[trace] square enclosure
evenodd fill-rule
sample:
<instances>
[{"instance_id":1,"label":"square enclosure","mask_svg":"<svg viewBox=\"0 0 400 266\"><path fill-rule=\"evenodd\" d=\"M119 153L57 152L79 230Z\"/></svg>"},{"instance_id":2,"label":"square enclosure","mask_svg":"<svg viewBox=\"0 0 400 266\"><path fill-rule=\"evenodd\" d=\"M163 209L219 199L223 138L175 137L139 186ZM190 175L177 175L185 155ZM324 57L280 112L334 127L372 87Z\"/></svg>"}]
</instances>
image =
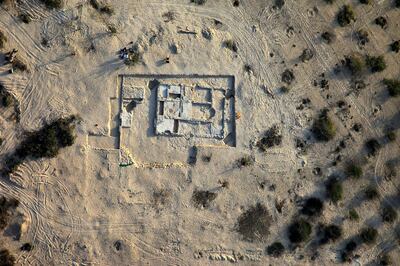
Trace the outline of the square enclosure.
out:
<instances>
[{"instance_id":1,"label":"square enclosure","mask_svg":"<svg viewBox=\"0 0 400 266\"><path fill-rule=\"evenodd\" d=\"M134 136L138 142L142 137L177 138L181 138L186 141L191 138L195 144L217 144L231 146L235 146L235 109L234 76L165 75L121 75L120 100L120 140L121 144L129 145L130 140L124 140L125 136ZM141 131L146 124L148 126L141 137L137 131Z\"/></svg>"}]
</instances>

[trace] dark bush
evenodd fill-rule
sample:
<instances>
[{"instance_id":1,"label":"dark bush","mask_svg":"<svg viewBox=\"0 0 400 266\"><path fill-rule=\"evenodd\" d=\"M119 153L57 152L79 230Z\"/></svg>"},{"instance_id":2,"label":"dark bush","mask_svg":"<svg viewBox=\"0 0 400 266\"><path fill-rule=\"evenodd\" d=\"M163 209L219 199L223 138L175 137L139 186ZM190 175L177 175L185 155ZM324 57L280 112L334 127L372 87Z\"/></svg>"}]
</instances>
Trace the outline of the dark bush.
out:
<instances>
[{"instance_id":1,"label":"dark bush","mask_svg":"<svg viewBox=\"0 0 400 266\"><path fill-rule=\"evenodd\" d=\"M386 18L382 16L378 17L375 20L375 24L380 26L382 29L386 29L387 27L387 25L388 23Z\"/></svg>"},{"instance_id":2,"label":"dark bush","mask_svg":"<svg viewBox=\"0 0 400 266\"><path fill-rule=\"evenodd\" d=\"M331 241L332 242L333 242L339 239L342 235L342 228L336 225L327 225L329 226L324 226L322 230L322 235L321 244L325 244Z\"/></svg>"},{"instance_id":3,"label":"dark bush","mask_svg":"<svg viewBox=\"0 0 400 266\"><path fill-rule=\"evenodd\" d=\"M0 32L0 49L3 49L5 45L6 41L7 43L7 38L1 30Z\"/></svg>"},{"instance_id":4,"label":"dark bush","mask_svg":"<svg viewBox=\"0 0 400 266\"><path fill-rule=\"evenodd\" d=\"M217 197L217 193L212 192L205 190L195 190L192 195L192 200L196 208L207 208L210 206L211 202L215 200Z\"/></svg>"},{"instance_id":5,"label":"dark bush","mask_svg":"<svg viewBox=\"0 0 400 266\"><path fill-rule=\"evenodd\" d=\"M20 20L24 23L27 24L29 24L31 22L31 18L29 14L25 13L23 13L19 15Z\"/></svg>"},{"instance_id":6,"label":"dark bush","mask_svg":"<svg viewBox=\"0 0 400 266\"><path fill-rule=\"evenodd\" d=\"M389 255L388 254L384 254L384 255L380 257L378 261L378 265L383 266L385 266L392 265L392 261Z\"/></svg>"},{"instance_id":7,"label":"dark bush","mask_svg":"<svg viewBox=\"0 0 400 266\"><path fill-rule=\"evenodd\" d=\"M386 134L386 136L390 142L394 142L396 139L396 132L393 130L389 130Z\"/></svg>"},{"instance_id":8,"label":"dark bush","mask_svg":"<svg viewBox=\"0 0 400 266\"><path fill-rule=\"evenodd\" d=\"M312 231L312 227L310 223L303 219L301 219L296 221L289 226L288 233L289 240L293 243L300 243L308 239Z\"/></svg>"},{"instance_id":9,"label":"dark bush","mask_svg":"<svg viewBox=\"0 0 400 266\"><path fill-rule=\"evenodd\" d=\"M345 56L345 61L346 65L353 75L355 75L359 74L363 72L365 68L365 61L362 55L358 53L354 53L350 55L346 57Z\"/></svg>"},{"instance_id":10,"label":"dark bush","mask_svg":"<svg viewBox=\"0 0 400 266\"><path fill-rule=\"evenodd\" d=\"M328 141L334 138L334 137L336 133L336 127L334 123L330 117L328 111L326 110L322 110L317 119L315 120L312 128L312 132L313 132L315 137L320 141Z\"/></svg>"},{"instance_id":11,"label":"dark bush","mask_svg":"<svg viewBox=\"0 0 400 266\"><path fill-rule=\"evenodd\" d=\"M370 40L369 37L369 33L365 30L361 29L356 32L355 37L357 38L359 45L365 46L363 45L367 44Z\"/></svg>"},{"instance_id":12,"label":"dark bush","mask_svg":"<svg viewBox=\"0 0 400 266\"><path fill-rule=\"evenodd\" d=\"M1 249L0 252L0 266L11 266L15 265L15 261L16 261L15 257L12 255L11 255L9 251L5 249Z\"/></svg>"},{"instance_id":13,"label":"dark bush","mask_svg":"<svg viewBox=\"0 0 400 266\"><path fill-rule=\"evenodd\" d=\"M341 254L341 257L344 262L349 262L351 260L351 256L352 256L354 251L355 251L357 247L357 243L353 240L350 240L346 245L344 249Z\"/></svg>"},{"instance_id":14,"label":"dark bush","mask_svg":"<svg viewBox=\"0 0 400 266\"><path fill-rule=\"evenodd\" d=\"M389 223L393 223L397 218L397 214L396 210L392 207L388 205L387 205L382 208L381 216L383 221Z\"/></svg>"},{"instance_id":15,"label":"dark bush","mask_svg":"<svg viewBox=\"0 0 400 266\"><path fill-rule=\"evenodd\" d=\"M19 201L15 199L8 199L3 196L0 196L0 231L6 228L12 215L14 211L18 206L19 205Z\"/></svg>"},{"instance_id":16,"label":"dark bush","mask_svg":"<svg viewBox=\"0 0 400 266\"><path fill-rule=\"evenodd\" d=\"M63 4L62 0L39 0L44 4L45 4L47 8L52 9L57 9L62 7L63 5Z\"/></svg>"},{"instance_id":17,"label":"dark bush","mask_svg":"<svg viewBox=\"0 0 400 266\"><path fill-rule=\"evenodd\" d=\"M236 42L232 40L227 40L223 42L223 46L232 51L236 53L238 52L238 47Z\"/></svg>"},{"instance_id":18,"label":"dark bush","mask_svg":"<svg viewBox=\"0 0 400 266\"><path fill-rule=\"evenodd\" d=\"M26 64L21 59L17 57L17 59L16 57L12 63L12 67L15 69L23 72L28 70L28 68Z\"/></svg>"},{"instance_id":19,"label":"dark bush","mask_svg":"<svg viewBox=\"0 0 400 266\"><path fill-rule=\"evenodd\" d=\"M350 162L349 162L346 167L346 174L347 176L352 178L359 179L362 175L363 174L362 167L360 165Z\"/></svg>"},{"instance_id":20,"label":"dark bush","mask_svg":"<svg viewBox=\"0 0 400 266\"><path fill-rule=\"evenodd\" d=\"M20 146L16 150L16 154L21 158L31 157L34 158L41 158L45 157L50 158L57 156L60 149L69 146L73 145L75 138L74 131L75 127L73 123L77 119L74 115L66 118L61 118L49 124L47 124L41 129L37 131L28 133L26 139L21 142Z\"/></svg>"},{"instance_id":21,"label":"dark bush","mask_svg":"<svg viewBox=\"0 0 400 266\"><path fill-rule=\"evenodd\" d=\"M394 0L395 7L400 7L400 0Z\"/></svg>"},{"instance_id":22,"label":"dark bush","mask_svg":"<svg viewBox=\"0 0 400 266\"><path fill-rule=\"evenodd\" d=\"M244 240L251 241L264 241L269 234L269 228L271 224L272 219L266 207L260 203L255 204L257 205L252 206L247 210L239 216L236 227L237 232L240 233Z\"/></svg>"},{"instance_id":23,"label":"dark bush","mask_svg":"<svg viewBox=\"0 0 400 266\"><path fill-rule=\"evenodd\" d=\"M400 95L400 80L392 79L384 79L384 81L383 81L387 88L390 96L395 97Z\"/></svg>"},{"instance_id":24,"label":"dark bush","mask_svg":"<svg viewBox=\"0 0 400 266\"><path fill-rule=\"evenodd\" d=\"M264 136L257 142L257 146L261 149L259 150L265 151L270 148L280 145L282 142L282 136L279 127L275 125L276 126L273 126L265 132Z\"/></svg>"},{"instance_id":25,"label":"dark bush","mask_svg":"<svg viewBox=\"0 0 400 266\"><path fill-rule=\"evenodd\" d=\"M355 209L351 209L350 211L349 209L349 219L355 221L355 220L359 220L359 216L356 210Z\"/></svg>"},{"instance_id":26,"label":"dark bush","mask_svg":"<svg viewBox=\"0 0 400 266\"><path fill-rule=\"evenodd\" d=\"M295 80L295 76L293 72L294 71L290 69L286 69L281 75L281 78L282 82L287 83L285 84L289 85Z\"/></svg>"},{"instance_id":27,"label":"dark bush","mask_svg":"<svg viewBox=\"0 0 400 266\"><path fill-rule=\"evenodd\" d=\"M341 26L343 27L348 25L352 22L350 21L355 21L355 14L352 7L349 5L344 5L339 11L338 15L337 16L337 20L340 26Z\"/></svg>"},{"instance_id":28,"label":"dark bush","mask_svg":"<svg viewBox=\"0 0 400 266\"><path fill-rule=\"evenodd\" d=\"M370 68L371 72L381 72L386 69L386 63L383 55L379 56L367 56L366 61L367 66Z\"/></svg>"},{"instance_id":29,"label":"dark bush","mask_svg":"<svg viewBox=\"0 0 400 266\"><path fill-rule=\"evenodd\" d=\"M400 40L396 40L398 41L394 41L390 46L392 51L396 53L398 53L400 50Z\"/></svg>"},{"instance_id":30,"label":"dark bush","mask_svg":"<svg viewBox=\"0 0 400 266\"><path fill-rule=\"evenodd\" d=\"M112 15L114 13L114 9L109 5L104 5L102 6L101 6L99 10L100 12L108 15Z\"/></svg>"},{"instance_id":31,"label":"dark bush","mask_svg":"<svg viewBox=\"0 0 400 266\"><path fill-rule=\"evenodd\" d=\"M364 192L365 196L365 197L367 200L371 200L376 199L379 195L379 194L375 186L370 186L366 188Z\"/></svg>"},{"instance_id":32,"label":"dark bush","mask_svg":"<svg viewBox=\"0 0 400 266\"><path fill-rule=\"evenodd\" d=\"M322 214L323 210L323 203L320 199L313 197L311 197L306 200L301 211L304 214L310 216L319 216Z\"/></svg>"},{"instance_id":33,"label":"dark bush","mask_svg":"<svg viewBox=\"0 0 400 266\"><path fill-rule=\"evenodd\" d=\"M364 4L368 4L367 5L372 3L372 0L360 0L360 3Z\"/></svg>"},{"instance_id":34,"label":"dark bush","mask_svg":"<svg viewBox=\"0 0 400 266\"><path fill-rule=\"evenodd\" d=\"M377 153L381 148L381 144L375 139L369 139L365 144L365 146L367 150L369 156L375 156Z\"/></svg>"},{"instance_id":35,"label":"dark bush","mask_svg":"<svg viewBox=\"0 0 400 266\"><path fill-rule=\"evenodd\" d=\"M333 43L336 38L336 35L331 31L326 31L324 32L323 32L321 36L324 41L329 44Z\"/></svg>"},{"instance_id":36,"label":"dark bush","mask_svg":"<svg viewBox=\"0 0 400 266\"><path fill-rule=\"evenodd\" d=\"M375 242L377 238L378 234L377 230L371 227L366 227L368 228L364 228L360 233L360 237L363 242L363 243L367 244L371 244Z\"/></svg>"},{"instance_id":37,"label":"dark bush","mask_svg":"<svg viewBox=\"0 0 400 266\"><path fill-rule=\"evenodd\" d=\"M314 53L313 50L306 48L308 49L304 49L300 57L300 58L302 62L306 62L310 60L314 57Z\"/></svg>"},{"instance_id":38,"label":"dark bush","mask_svg":"<svg viewBox=\"0 0 400 266\"><path fill-rule=\"evenodd\" d=\"M267 253L269 256L276 257L276 258L281 256L284 252L285 249L282 243L278 242L274 242L274 243L267 247Z\"/></svg>"},{"instance_id":39,"label":"dark bush","mask_svg":"<svg viewBox=\"0 0 400 266\"><path fill-rule=\"evenodd\" d=\"M11 106L14 102L14 97L6 90L4 86L0 83L0 103L3 107L7 107Z\"/></svg>"},{"instance_id":40,"label":"dark bush","mask_svg":"<svg viewBox=\"0 0 400 266\"><path fill-rule=\"evenodd\" d=\"M208 1L206 0L191 0L191 2L196 4L199 5L203 5Z\"/></svg>"},{"instance_id":41,"label":"dark bush","mask_svg":"<svg viewBox=\"0 0 400 266\"><path fill-rule=\"evenodd\" d=\"M329 198L335 203L342 199L343 195L343 190L342 183L336 178L332 178L327 182L326 189L328 198Z\"/></svg>"},{"instance_id":42,"label":"dark bush","mask_svg":"<svg viewBox=\"0 0 400 266\"><path fill-rule=\"evenodd\" d=\"M335 2L335 0L324 0L325 2L331 4Z\"/></svg>"},{"instance_id":43,"label":"dark bush","mask_svg":"<svg viewBox=\"0 0 400 266\"><path fill-rule=\"evenodd\" d=\"M24 244L20 247L21 252L22 251L24 251L28 252L32 251L33 247L30 243L26 243Z\"/></svg>"}]
</instances>

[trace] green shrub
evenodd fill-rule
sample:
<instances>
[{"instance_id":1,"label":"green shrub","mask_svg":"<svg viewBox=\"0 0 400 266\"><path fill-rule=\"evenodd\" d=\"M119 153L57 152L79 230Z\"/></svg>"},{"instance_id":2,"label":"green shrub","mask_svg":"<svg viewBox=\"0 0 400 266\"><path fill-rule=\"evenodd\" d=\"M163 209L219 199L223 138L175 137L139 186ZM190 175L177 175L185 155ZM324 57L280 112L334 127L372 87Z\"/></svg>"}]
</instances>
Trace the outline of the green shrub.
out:
<instances>
[{"instance_id":1,"label":"green shrub","mask_svg":"<svg viewBox=\"0 0 400 266\"><path fill-rule=\"evenodd\" d=\"M346 65L349 69L351 71L352 75L356 75L362 73L365 69L365 59L358 53L353 53L345 58Z\"/></svg>"},{"instance_id":2,"label":"green shrub","mask_svg":"<svg viewBox=\"0 0 400 266\"><path fill-rule=\"evenodd\" d=\"M7 43L7 38L3 32L1 30L0 33L0 49L3 49L5 46L6 41Z\"/></svg>"},{"instance_id":3,"label":"green shrub","mask_svg":"<svg viewBox=\"0 0 400 266\"><path fill-rule=\"evenodd\" d=\"M272 218L269 213L266 207L260 203L255 204L257 205L252 206L247 210L239 216L236 226L237 233L240 233L244 240L251 241L262 241L266 239L269 234L269 228L271 224Z\"/></svg>"},{"instance_id":4,"label":"green shrub","mask_svg":"<svg viewBox=\"0 0 400 266\"><path fill-rule=\"evenodd\" d=\"M223 42L223 46L232 51L236 53L238 52L238 47L236 42L232 40L227 40Z\"/></svg>"},{"instance_id":5,"label":"green shrub","mask_svg":"<svg viewBox=\"0 0 400 266\"><path fill-rule=\"evenodd\" d=\"M340 26L341 26L343 27L348 25L352 22L350 21L355 21L355 13L350 5L344 5L339 11L338 15L337 16L337 20Z\"/></svg>"},{"instance_id":6,"label":"green shrub","mask_svg":"<svg viewBox=\"0 0 400 266\"><path fill-rule=\"evenodd\" d=\"M392 51L396 53L398 53L400 50L400 40L396 40L398 41L394 41L390 46Z\"/></svg>"},{"instance_id":7,"label":"green shrub","mask_svg":"<svg viewBox=\"0 0 400 266\"><path fill-rule=\"evenodd\" d=\"M392 79L384 79L384 81L383 81L387 88L390 96L395 97L400 95L400 80Z\"/></svg>"},{"instance_id":8,"label":"green shrub","mask_svg":"<svg viewBox=\"0 0 400 266\"><path fill-rule=\"evenodd\" d=\"M389 223L393 223L397 218L397 214L396 210L392 207L388 205L387 205L382 208L381 216L383 221Z\"/></svg>"},{"instance_id":9,"label":"green shrub","mask_svg":"<svg viewBox=\"0 0 400 266\"><path fill-rule=\"evenodd\" d=\"M210 207L211 202L215 200L217 197L217 193L212 192L205 190L195 190L192 195L192 200L196 208L206 208Z\"/></svg>"},{"instance_id":10,"label":"green shrub","mask_svg":"<svg viewBox=\"0 0 400 266\"><path fill-rule=\"evenodd\" d=\"M351 209L350 211L349 209L349 213L348 215L349 219L355 221L355 220L359 220L359 216L356 210L355 209Z\"/></svg>"},{"instance_id":11,"label":"green shrub","mask_svg":"<svg viewBox=\"0 0 400 266\"><path fill-rule=\"evenodd\" d=\"M375 242L377 238L378 234L377 230L371 227L365 227L360 233L360 237L363 243L367 244L371 244Z\"/></svg>"},{"instance_id":12,"label":"green shrub","mask_svg":"<svg viewBox=\"0 0 400 266\"><path fill-rule=\"evenodd\" d=\"M381 72L386 69L386 63L383 55L379 56L367 56L366 61L367 66L370 68L371 72Z\"/></svg>"},{"instance_id":13,"label":"green shrub","mask_svg":"<svg viewBox=\"0 0 400 266\"><path fill-rule=\"evenodd\" d=\"M347 167L346 168L346 173L348 177L353 177L351 178L359 179L362 175L363 174L362 167L360 165L352 163L348 163Z\"/></svg>"},{"instance_id":14,"label":"green shrub","mask_svg":"<svg viewBox=\"0 0 400 266\"><path fill-rule=\"evenodd\" d=\"M57 9L62 7L63 5L63 1L61 0L39 0L44 4L45 4L47 8L52 9Z\"/></svg>"},{"instance_id":15,"label":"green shrub","mask_svg":"<svg viewBox=\"0 0 400 266\"><path fill-rule=\"evenodd\" d=\"M379 195L377 188L374 186L370 186L366 188L364 192L365 196L367 200L371 200L376 199Z\"/></svg>"},{"instance_id":16,"label":"green shrub","mask_svg":"<svg viewBox=\"0 0 400 266\"><path fill-rule=\"evenodd\" d=\"M335 178L331 178L327 183L326 188L328 198L332 200L335 203L342 199L343 195L343 189L342 184L339 180Z\"/></svg>"},{"instance_id":17,"label":"green shrub","mask_svg":"<svg viewBox=\"0 0 400 266\"><path fill-rule=\"evenodd\" d=\"M288 234L289 240L293 243L300 243L306 241L309 237L312 231L312 227L310 223L303 219L299 219L290 225L288 230Z\"/></svg>"},{"instance_id":18,"label":"green shrub","mask_svg":"<svg viewBox=\"0 0 400 266\"><path fill-rule=\"evenodd\" d=\"M306 200L302 209L301 212L306 215L311 216L319 216L322 214L323 210L323 203L320 199L313 197L311 197Z\"/></svg>"},{"instance_id":19,"label":"green shrub","mask_svg":"<svg viewBox=\"0 0 400 266\"><path fill-rule=\"evenodd\" d=\"M334 123L330 117L327 110L323 110L318 117L314 122L312 129L312 131L317 139L317 140L322 141L328 141L334 138L334 137L336 133L336 127Z\"/></svg>"},{"instance_id":20,"label":"green shrub","mask_svg":"<svg viewBox=\"0 0 400 266\"><path fill-rule=\"evenodd\" d=\"M285 249L282 243L280 242L275 242L268 246L266 251L269 256L276 257L276 258L281 256L284 252Z\"/></svg>"}]
</instances>

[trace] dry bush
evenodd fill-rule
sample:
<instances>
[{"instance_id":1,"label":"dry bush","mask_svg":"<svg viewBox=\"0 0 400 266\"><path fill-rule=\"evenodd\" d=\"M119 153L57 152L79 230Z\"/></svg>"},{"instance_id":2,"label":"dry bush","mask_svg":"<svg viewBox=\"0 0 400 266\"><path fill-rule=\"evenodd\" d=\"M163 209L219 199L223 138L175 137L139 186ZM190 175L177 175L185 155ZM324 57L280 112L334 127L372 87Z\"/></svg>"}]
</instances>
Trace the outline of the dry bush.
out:
<instances>
[{"instance_id":1,"label":"dry bush","mask_svg":"<svg viewBox=\"0 0 400 266\"><path fill-rule=\"evenodd\" d=\"M1 30L0 33L0 49L3 49L5 45L6 41L7 43L7 38L3 32Z\"/></svg>"},{"instance_id":2,"label":"dry bush","mask_svg":"<svg viewBox=\"0 0 400 266\"><path fill-rule=\"evenodd\" d=\"M11 266L15 265L15 261L16 261L15 257L6 249L0 249L0 266Z\"/></svg>"},{"instance_id":3,"label":"dry bush","mask_svg":"<svg viewBox=\"0 0 400 266\"><path fill-rule=\"evenodd\" d=\"M312 131L314 134L317 140L322 141L328 141L332 139L333 139L336 134L336 127L332 119L331 119L327 110L322 110L320 114L317 119L315 119L312 129Z\"/></svg>"},{"instance_id":4,"label":"dry bush","mask_svg":"<svg viewBox=\"0 0 400 266\"><path fill-rule=\"evenodd\" d=\"M335 203L339 201L343 198L343 190L342 183L336 178L333 177L329 179L326 185L327 196Z\"/></svg>"},{"instance_id":5,"label":"dry bush","mask_svg":"<svg viewBox=\"0 0 400 266\"><path fill-rule=\"evenodd\" d=\"M243 213L239 217L237 221L236 228L237 232L242 236L244 240L252 242L253 241L262 241L266 239L269 234L269 229L271 224L272 218L269 213L266 207L262 203L258 203L255 205L250 207Z\"/></svg>"},{"instance_id":6,"label":"dry bush","mask_svg":"<svg viewBox=\"0 0 400 266\"><path fill-rule=\"evenodd\" d=\"M196 4L199 5L203 5L208 1L206 0L191 0L191 2Z\"/></svg>"},{"instance_id":7,"label":"dry bush","mask_svg":"<svg viewBox=\"0 0 400 266\"><path fill-rule=\"evenodd\" d=\"M194 204L195 207L200 208L208 208L213 201L217 198L217 193L212 192L205 190L195 190L192 195L192 200Z\"/></svg>"},{"instance_id":8,"label":"dry bush","mask_svg":"<svg viewBox=\"0 0 400 266\"><path fill-rule=\"evenodd\" d=\"M345 57L346 67L351 71L352 75L356 75L362 73L365 69L366 65L364 57L360 54L358 53L354 53L350 55Z\"/></svg>"},{"instance_id":9,"label":"dry bush","mask_svg":"<svg viewBox=\"0 0 400 266\"><path fill-rule=\"evenodd\" d=\"M270 148L280 145L282 142L282 135L278 126L275 125L266 131L262 138L257 142L257 146L263 151L265 151Z\"/></svg>"},{"instance_id":10,"label":"dry bush","mask_svg":"<svg viewBox=\"0 0 400 266\"><path fill-rule=\"evenodd\" d=\"M393 223L397 218L397 213L395 209L392 206L386 205L382 208L381 212L381 216L383 221L389 223Z\"/></svg>"},{"instance_id":11,"label":"dry bush","mask_svg":"<svg viewBox=\"0 0 400 266\"><path fill-rule=\"evenodd\" d=\"M238 48L237 43L233 40L227 40L223 42L223 46L232 51L236 53L238 52Z\"/></svg>"},{"instance_id":12,"label":"dry bush","mask_svg":"<svg viewBox=\"0 0 400 266\"><path fill-rule=\"evenodd\" d=\"M44 4L45 4L46 7L50 9L57 9L62 7L63 5L63 1L61 0L39 0Z\"/></svg>"},{"instance_id":13,"label":"dry bush","mask_svg":"<svg viewBox=\"0 0 400 266\"><path fill-rule=\"evenodd\" d=\"M0 231L6 228L14 211L18 206L19 205L19 201L15 199L8 199L3 196L0 196Z\"/></svg>"},{"instance_id":14,"label":"dry bush","mask_svg":"<svg viewBox=\"0 0 400 266\"><path fill-rule=\"evenodd\" d=\"M274 257L279 257L284 253L285 249L285 248L281 242L275 242L268 246L266 250L268 255Z\"/></svg>"}]
</instances>

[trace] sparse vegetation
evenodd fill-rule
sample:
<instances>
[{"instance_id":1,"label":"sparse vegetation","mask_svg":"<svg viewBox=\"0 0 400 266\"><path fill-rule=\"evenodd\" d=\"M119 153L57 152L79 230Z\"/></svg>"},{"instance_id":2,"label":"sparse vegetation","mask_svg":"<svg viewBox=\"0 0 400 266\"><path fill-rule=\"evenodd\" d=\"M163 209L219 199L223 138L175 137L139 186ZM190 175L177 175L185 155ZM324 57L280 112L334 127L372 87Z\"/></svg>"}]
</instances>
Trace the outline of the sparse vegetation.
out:
<instances>
[{"instance_id":1,"label":"sparse vegetation","mask_svg":"<svg viewBox=\"0 0 400 266\"><path fill-rule=\"evenodd\" d=\"M46 7L50 9L57 9L62 7L63 5L63 1L61 0L39 0L44 4L45 4Z\"/></svg>"},{"instance_id":2,"label":"sparse vegetation","mask_svg":"<svg viewBox=\"0 0 400 266\"><path fill-rule=\"evenodd\" d=\"M365 227L360 233L360 237L363 242L363 243L368 244L372 244L376 241L378 234L377 230L371 227Z\"/></svg>"},{"instance_id":3,"label":"sparse vegetation","mask_svg":"<svg viewBox=\"0 0 400 266\"><path fill-rule=\"evenodd\" d=\"M400 80L396 79L384 79L384 84L385 84L390 96L395 97L399 96L400 94Z\"/></svg>"},{"instance_id":4,"label":"sparse vegetation","mask_svg":"<svg viewBox=\"0 0 400 266\"><path fill-rule=\"evenodd\" d=\"M319 216L322 214L323 208L323 203L320 199L313 197L311 197L306 200L301 211L304 214L310 216Z\"/></svg>"},{"instance_id":5,"label":"sparse vegetation","mask_svg":"<svg viewBox=\"0 0 400 266\"><path fill-rule=\"evenodd\" d=\"M364 192L365 196L365 197L367 200L371 200L376 199L379 195L379 194L376 187L371 185L366 188Z\"/></svg>"},{"instance_id":6,"label":"sparse vegetation","mask_svg":"<svg viewBox=\"0 0 400 266\"><path fill-rule=\"evenodd\" d=\"M0 49L3 49L4 48L7 41L7 37L5 35L1 30L0 32Z\"/></svg>"},{"instance_id":7,"label":"sparse vegetation","mask_svg":"<svg viewBox=\"0 0 400 266\"><path fill-rule=\"evenodd\" d=\"M260 203L255 204L257 205L252 206L247 210L239 216L236 227L237 232L247 241L264 241L269 234L269 228L271 224L272 219L266 207Z\"/></svg>"},{"instance_id":8,"label":"sparse vegetation","mask_svg":"<svg viewBox=\"0 0 400 266\"><path fill-rule=\"evenodd\" d=\"M282 136L279 127L276 125L273 126L265 132L264 136L257 142L257 146L261 149L259 150L265 151L272 147L280 145L282 142Z\"/></svg>"},{"instance_id":9,"label":"sparse vegetation","mask_svg":"<svg viewBox=\"0 0 400 266\"><path fill-rule=\"evenodd\" d=\"M288 234L289 240L293 243L300 243L306 241L309 237L312 231L312 227L310 223L303 219L299 219L290 225L288 230Z\"/></svg>"},{"instance_id":10,"label":"sparse vegetation","mask_svg":"<svg viewBox=\"0 0 400 266\"><path fill-rule=\"evenodd\" d=\"M232 51L236 53L238 52L238 47L236 42L232 40L227 40L223 42L223 46Z\"/></svg>"},{"instance_id":11,"label":"sparse vegetation","mask_svg":"<svg viewBox=\"0 0 400 266\"><path fill-rule=\"evenodd\" d=\"M196 208L207 208L210 206L211 202L215 200L217 197L217 193L211 192L207 190L197 190L197 189L193 192L192 196L192 200Z\"/></svg>"},{"instance_id":12,"label":"sparse vegetation","mask_svg":"<svg viewBox=\"0 0 400 266\"><path fill-rule=\"evenodd\" d=\"M328 198L329 198L335 203L341 200L343 196L343 190L342 183L336 178L332 178L327 182L326 189Z\"/></svg>"},{"instance_id":13,"label":"sparse vegetation","mask_svg":"<svg viewBox=\"0 0 400 266\"><path fill-rule=\"evenodd\" d=\"M330 117L328 111L326 110L322 110L320 114L316 120L314 122L312 129L312 131L317 140L322 141L328 141L334 138L334 137L336 133L336 127L334 123Z\"/></svg>"},{"instance_id":14,"label":"sparse vegetation","mask_svg":"<svg viewBox=\"0 0 400 266\"><path fill-rule=\"evenodd\" d=\"M276 258L281 256L284 252L285 248L281 242L275 242L268 246L266 250L268 255Z\"/></svg>"},{"instance_id":15,"label":"sparse vegetation","mask_svg":"<svg viewBox=\"0 0 400 266\"><path fill-rule=\"evenodd\" d=\"M0 249L0 266L11 266L15 265L15 261L16 261L15 257L6 249Z\"/></svg>"},{"instance_id":16,"label":"sparse vegetation","mask_svg":"<svg viewBox=\"0 0 400 266\"><path fill-rule=\"evenodd\" d=\"M392 207L388 205L384 206L381 212L381 216L383 221L389 223L393 223L397 218L397 214L396 210Z\"/></svg>"},{"instance_id":17,"label":"sparse vegetation","mask_svg":"<svg viewBox=\"0 0 400 266\"><path fill-rule=\"evenodd\" d=\"M386 69L386 62L383 55L379 56L367 56L366 59L366 63L369 68L370 68L371 72L381 72Z\"/></svg>"},{"instance_id":18,"label":"sparse vegetation","mask_svg":"<svg viewBox=\"0 0 400 266\"><path fill-rule=\"evenodd\" d=\"M337 20L340 26L344 27L345 26L349 25L351 22L356 20L355 15L355 13L350 5L344 5L339 11L338 15L337 16Z\"/></svg>"},{"instance_id":19,"label":"sparse vegetation","mask_svg":"<svg viewBox=\"0 0 400 266\"><path fill-rule=\"evenodd\" d=\"M363 174L362 167L359 165L352 162L350 162L347 164L346 171L347 176L352 178L359 179L362 175Z\"/></svg>"}]
</instances>

